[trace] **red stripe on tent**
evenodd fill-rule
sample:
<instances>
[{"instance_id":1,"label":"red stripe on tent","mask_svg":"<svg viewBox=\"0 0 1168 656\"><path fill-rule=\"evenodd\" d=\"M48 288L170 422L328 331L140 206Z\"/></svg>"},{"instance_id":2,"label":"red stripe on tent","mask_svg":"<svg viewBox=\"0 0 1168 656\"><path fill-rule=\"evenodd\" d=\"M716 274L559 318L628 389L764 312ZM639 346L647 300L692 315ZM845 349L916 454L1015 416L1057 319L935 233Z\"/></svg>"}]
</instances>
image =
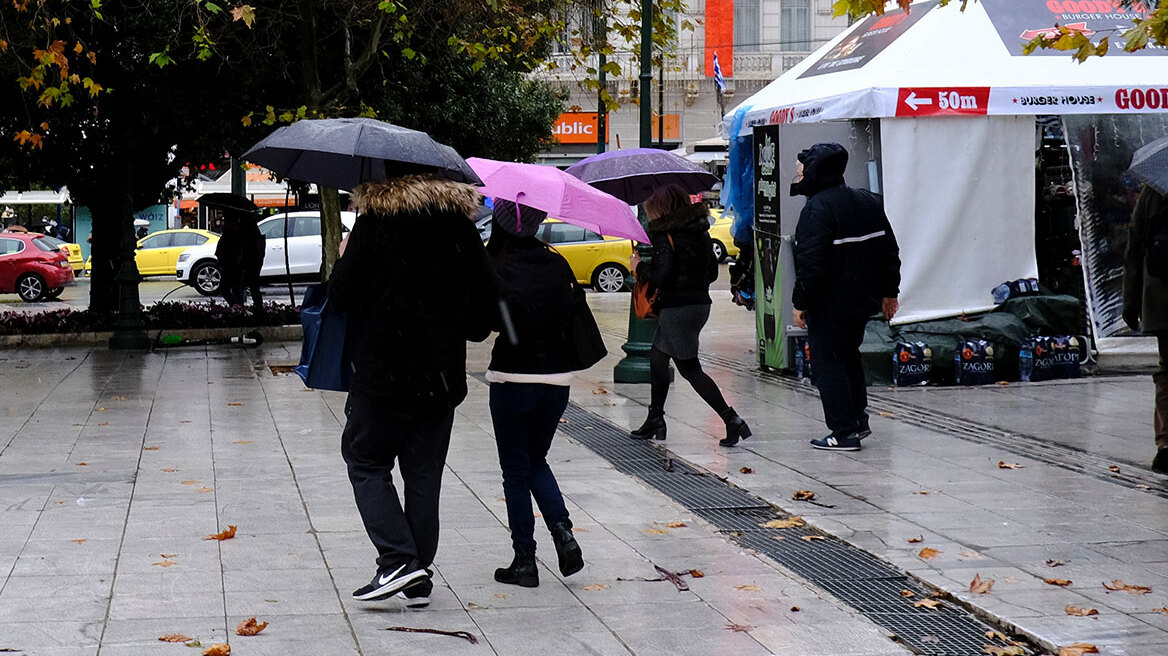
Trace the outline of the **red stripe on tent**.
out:
<instances>
[{"instance_id":1,"label":"red stripe on tent","mask_svg":"<svg viewBox=\"0 0 1168 656\"><path fill-rule=\"evenodd\" d=\"M734 73L733 58L734 30L734 0L706 0L705 29L705 63L704 68L705 76L710 78L714 77L713 62L713 55L716 50L719 54L719 63L724 78L732 78Z\"/></svg>"},{"instance_id":2,"label":"red stripe on tent","mask_svg":"<svg viewBox=\"0 0 1168 656\"><path fill-rule=\"evenodd\" d=\"M990 87L980 87L919 88L900 88L896 108L896 117L914 117L944 115L986 115L988 110Z\"/></svg>"}]
</instances>

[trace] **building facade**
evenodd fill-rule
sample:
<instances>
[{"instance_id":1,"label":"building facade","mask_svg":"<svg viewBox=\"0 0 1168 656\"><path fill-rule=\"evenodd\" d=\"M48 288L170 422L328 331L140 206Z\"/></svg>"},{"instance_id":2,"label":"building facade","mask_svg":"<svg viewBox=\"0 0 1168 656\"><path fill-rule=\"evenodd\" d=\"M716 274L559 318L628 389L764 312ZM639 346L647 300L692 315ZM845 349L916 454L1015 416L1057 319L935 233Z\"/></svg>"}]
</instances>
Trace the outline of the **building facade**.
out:
<instances>
[{"instance_id":1,"label":"building facade","mask_svg":"<svg viewBox=\"0 0 1168 656\"><path fill-rule=\"evenodd\" d=\"M654 142L672 150L716 137L723 109L726 113L842 31L848 24L846 17L832 17L832 0L691 0L686 12L670 18L680 25L687 20L697 26L692 30L679 29L673 52L666 56L664 66L655 68L652 92ZM568 110L556 125L558 145L540 156L541 162L565 166L597 152L598 140L605 140L606 150L639 146L639 43L610 41L616 51L609 59L619 66L620 74L609 74L606 87L619 108L607 113L607 136L597 134L598 93L584 89L585 69L597 67L596 57L583 66L576 65L569 51L556 55L554 69L537 73L538 77L560 83L569 94ZM726 85L722 108L718 103L713 67L716 52ZM609 40L618 39L610 29Z\"/></svg>"}]
</instances>

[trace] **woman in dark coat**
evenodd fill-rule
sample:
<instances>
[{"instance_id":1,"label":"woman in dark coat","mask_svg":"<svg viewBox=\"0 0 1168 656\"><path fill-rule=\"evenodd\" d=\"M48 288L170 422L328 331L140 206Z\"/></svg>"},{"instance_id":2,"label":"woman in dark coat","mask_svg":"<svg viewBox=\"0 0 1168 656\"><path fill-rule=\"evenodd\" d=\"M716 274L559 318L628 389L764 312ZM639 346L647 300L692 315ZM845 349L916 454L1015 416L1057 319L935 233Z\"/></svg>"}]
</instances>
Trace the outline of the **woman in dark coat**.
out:
<instances>
[{"instance_id":1,"label":"woman in dark coat","mask_svg":"<svg viewBox=\"0 0 1168 656\"><path fill-rule=\"evenodd\" d=\"M718 442L723 446L732 446L751 435L748 425L726 402L716 384L702 369L698 360L699 334L709 318L711 303L708 287L718 276L718 265L709 234L708 208L702 203L692 203L688 194L680 186L672 185L659 190L643 204L650 219L648 231L653 248L653 260L635 265L637 279L647 281L650 291L656 290L658 296L654 306L658 315L658 325L650 355L651 375L651 399L648 416L642 426L631 433L634 439L666 439L664 407L670 384L669 361L673 361L678 371L701 397L726 423L726 437Z\"/></svg>"},{"instance_id":2,"label":"woman in dark coat","mask_svg":"<svg viewBox=\"0 0 1168 656\"><path fill-rule=\"evenodd\" d=\"M515 341L502 334L495 341L487 376L490 386L490 406L501 468L514 556L511 566L495 570L495 581L527 587L538 587L532 502L533 495L557 550L559 569L567 577L583 568L582 552L572 533L572 524L557 482L545 458L568 401L571 372L578 367L572 335L575 279L566 260L534 236L546 213L496 198L492 234L487 248L505 290Z\"/></svg>"}]
</instances>

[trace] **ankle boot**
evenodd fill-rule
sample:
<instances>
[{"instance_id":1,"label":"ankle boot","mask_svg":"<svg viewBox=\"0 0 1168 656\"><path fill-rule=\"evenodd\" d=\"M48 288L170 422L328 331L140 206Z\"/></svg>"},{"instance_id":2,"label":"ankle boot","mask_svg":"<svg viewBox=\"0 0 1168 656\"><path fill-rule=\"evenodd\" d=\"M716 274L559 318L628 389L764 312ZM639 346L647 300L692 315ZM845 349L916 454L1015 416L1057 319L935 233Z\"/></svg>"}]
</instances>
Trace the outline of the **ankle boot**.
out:
<instances>
[{"instance_id":1,"label":"ankle boot","mask_svg":"<svg viewBox=\"0 0 1168 656\"><path fill-rule=\"evenodd\" d=\"M638 429L631 431L630 435L634 439L652 439L662 440L666 439L666 426L663 409L650 406L648 415L645 421Z\"/></svg>"},{"instance_id":2,"label":"ankle boot","mask_svg":"<svg viewBox=\"0 0 1168 656\"><path fill-rule=\"evenodd\" d=\"M549 528L558 556L558 563L561 574L565 577L569 576L581 570L584 565L581 550L572 532L570 521L553 523Z\"/></svg>"},{"instance_id":3,"label":"ankle boot","mask_svg":"<svg viewBox=\"0 0 1168 656\"><path fill-rule=\"evenodd\" d=\"M729 408L720 415L726 423L726 437L719 441L719 445L727 447L734 446L742 439L745 439L751 436L752 432L746 422L735 412L733 408Z\"/></svg>"},{"instance_id":4,"label":"ankle boot","mask_svg":"<svg viewBox=\"0 0 1168 656\"><path fill-rule=\"evenodd\" d=\"M513 561L509 567L496 569L494 577L497 582L516 585L523 587L538 587L539 583L537 566L534 553L525 553L516 551Z\"/></svg>"}]
</instances>

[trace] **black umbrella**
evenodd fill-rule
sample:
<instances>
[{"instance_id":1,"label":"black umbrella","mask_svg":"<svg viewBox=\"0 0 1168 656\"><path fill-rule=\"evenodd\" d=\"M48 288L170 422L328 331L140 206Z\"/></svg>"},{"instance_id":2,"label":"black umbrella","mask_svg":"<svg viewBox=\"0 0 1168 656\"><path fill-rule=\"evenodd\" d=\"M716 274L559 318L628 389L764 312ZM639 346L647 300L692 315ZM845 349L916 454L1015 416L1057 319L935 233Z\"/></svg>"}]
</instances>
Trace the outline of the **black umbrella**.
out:
<instances>
[{"instance_id":1,"label":"black umbrella","mask_svg":"<svg viewBox=\"0 0 1168 656\"><path fill-rule=\"evenodd\" d=\"M694 194L708 190L718 182L718 178L698 165L668 151L648 148L611 151L591 156L567 168L566 172L601 190L630 204L640 204L650 197L657 188L672 184L679 185L689 193Z\"/></svg>"},{"instance_id":2,"label":"black umbrella","mask_svg":"<svg viewBox=\"0 0 1168 656\"><path fill-rule=\"evenodd\" d=\"M1168 195L1168 136L1151 142L1137 150L1133 157L1132 163L1128 171L1134 176L1151 187L1162 195Z\"/></svg>"},{"instance_id":3,"label":"black umbrella","mask_svg":"<svg viewBox=\"0 0 1168 656\"><path fill-rule=\"evenodd\" d=\"M342 118L303 120L276 130L245 153L242 158L288 178L350 191L362 182L377 181L407 173L435 173L453 181L481 185L481 181L460 155L452 148L434 141L428 134L368 118Z\"/></svg>"}]
</instances>

